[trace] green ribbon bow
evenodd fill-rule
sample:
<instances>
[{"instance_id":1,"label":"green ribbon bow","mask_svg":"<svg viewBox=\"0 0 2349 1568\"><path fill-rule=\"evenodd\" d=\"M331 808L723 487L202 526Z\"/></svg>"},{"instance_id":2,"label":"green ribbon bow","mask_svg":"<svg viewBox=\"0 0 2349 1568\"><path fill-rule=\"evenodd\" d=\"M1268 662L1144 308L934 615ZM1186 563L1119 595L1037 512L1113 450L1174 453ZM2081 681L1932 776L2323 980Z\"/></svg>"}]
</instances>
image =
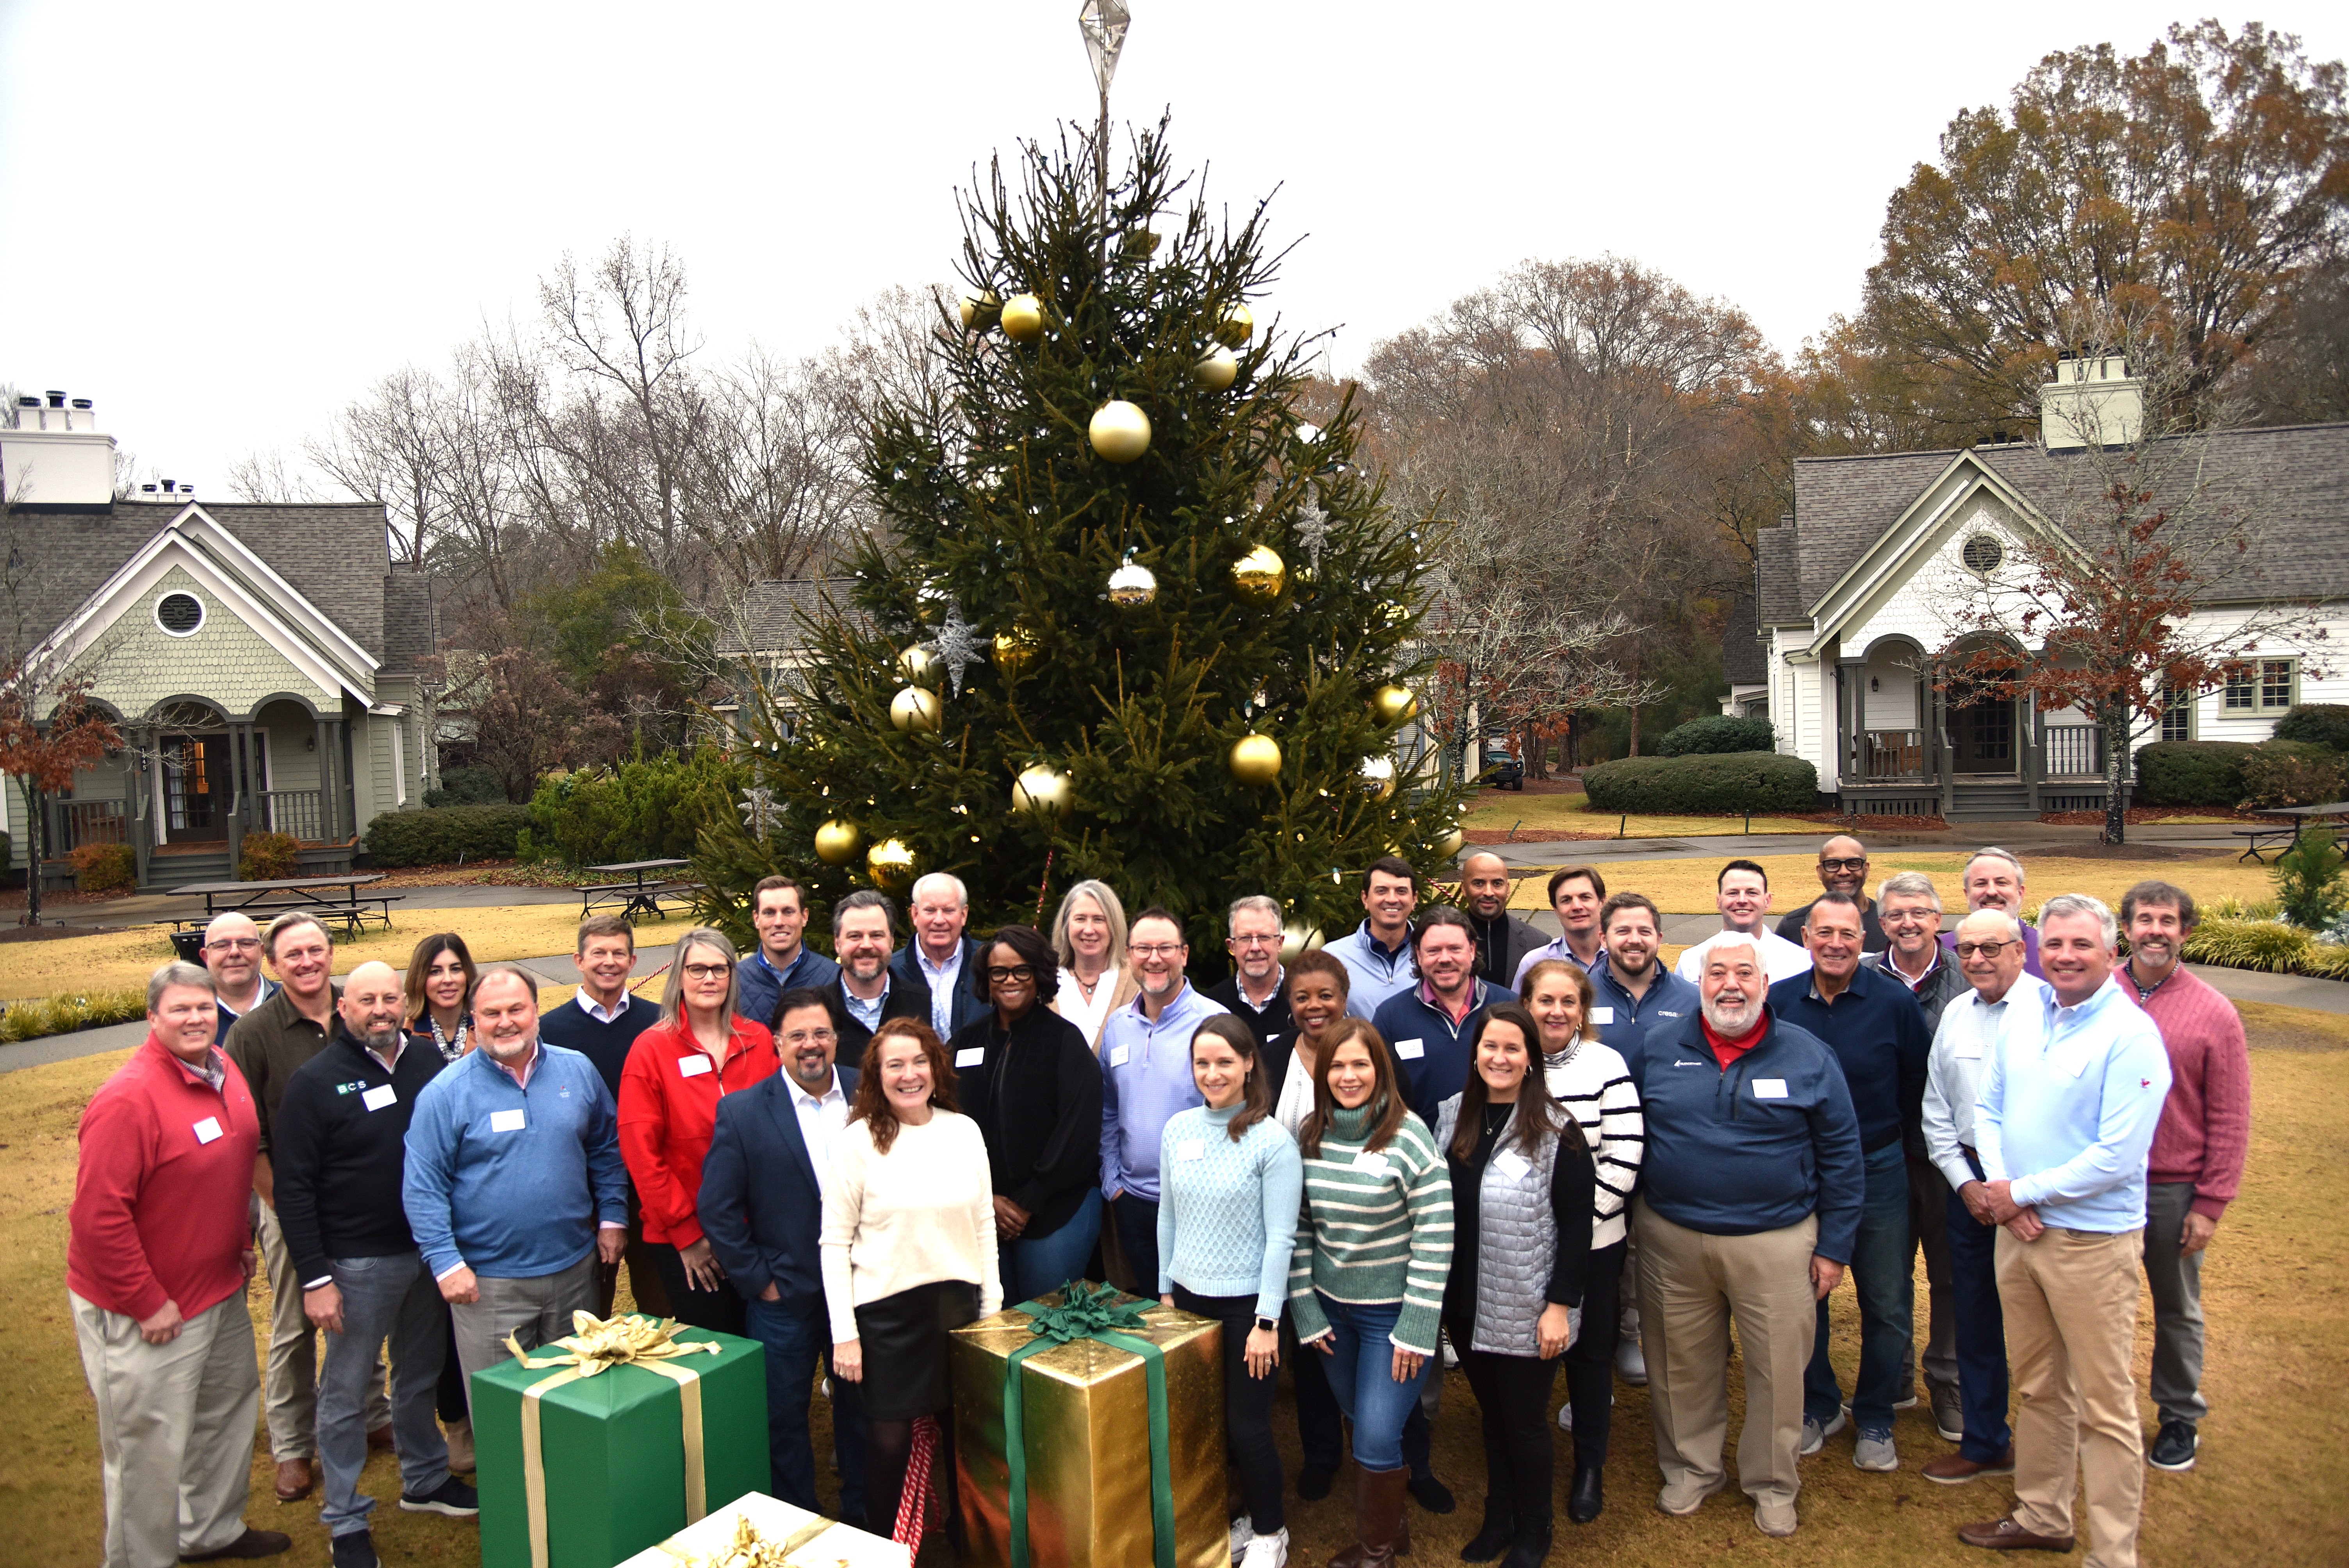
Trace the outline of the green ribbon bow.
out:
<instances>
[{"instance_id":1,"label":"green ribbon bow","mask_svg":"<svg viewBox=\"0 0 2349 1568\"><path fill-rule=\"evenodd\" d=\"M1040 1300L1025 1302L1016 1309L1030 1314L1032 1339L1008 1357L1003 1404L1009 1500L1009 1532L1012 1568L1030 1568L1021 1363L1030 1355L1051 1346L1091 1337L1143 1357L1146 1377L1154 1568L1174 1568L1175 1530L1169 1451L1171 1446L1166 1375L1163 1350L1151 1341L1117 1331L1147 1328L1142 1304L1131 1298L1122 1301L1115 1288L1075 1280L1063 1286L1061 1305L1049 1306Z\"/></svg>"}]
</instances>

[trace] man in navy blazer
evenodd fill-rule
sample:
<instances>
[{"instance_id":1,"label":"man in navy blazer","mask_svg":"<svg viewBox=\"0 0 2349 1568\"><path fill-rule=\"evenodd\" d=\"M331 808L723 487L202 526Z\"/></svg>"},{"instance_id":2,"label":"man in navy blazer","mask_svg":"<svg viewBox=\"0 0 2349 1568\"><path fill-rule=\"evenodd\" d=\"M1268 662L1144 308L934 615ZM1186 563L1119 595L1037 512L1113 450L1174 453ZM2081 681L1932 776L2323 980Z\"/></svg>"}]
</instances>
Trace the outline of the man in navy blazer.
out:
<instances>
[{"instance_id":1,"label":"man in navy blazer","mask_svg":"<svg viewBox=\"0 0 2349 1568\"><path fill-rule=\"evenodd\" d=\"M903 984L926 985L931 995L930 1022L942 1041L948 1041L964 1026L989 1011L977 987L980 944L965 934L968 911L967 890L959 879L945 872L930 872L916 880L912 890L912 922L916 939L890 961L891 975Z\"/></svg>"},{"instance_id":2,"label":"man in navy blazer","mask_svg":"<svg viewBox=\"0 0 2349 1568\"><path fill-rule=\"evenodd\" d=\"M746 1303L747 1327L766 1350L772 1495L799 1507L817 1511L809 1408L818 1367L829 1370L830 1331L818 1253L823 1191L831 1180L831 1153L844 1127L857 1081L856 1070L835 1067L836 1036L826 997L818 987L794 987L781 995L774 1038L784 1071L720 1099L698 1198L698 1217L719 1263ZM836 1465L842 1480L841 1522L864 1526L864 1425L854 1383L834 1377L830 1383Z\"/></svg>"}]
</instances>

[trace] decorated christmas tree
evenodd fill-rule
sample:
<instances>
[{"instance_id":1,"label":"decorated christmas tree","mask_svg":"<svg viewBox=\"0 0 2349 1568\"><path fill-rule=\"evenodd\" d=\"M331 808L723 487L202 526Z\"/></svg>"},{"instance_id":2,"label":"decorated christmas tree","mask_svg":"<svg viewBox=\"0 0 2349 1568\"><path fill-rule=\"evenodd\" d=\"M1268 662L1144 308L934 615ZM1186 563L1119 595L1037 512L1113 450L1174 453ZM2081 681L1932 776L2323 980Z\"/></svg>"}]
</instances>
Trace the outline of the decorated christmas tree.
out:
<instances>
[{"instance_id":1,"label":"decorated christmas tree","mask_svg":"<svg viewBox=\"0 0 2349 1568\"><path fill-rule=\"evenodd\" d=\"M745 707L757 751L742 817L707 830L697 866L716 896L740 902L758 876L782 871L808 884L817 908L863 884L901 894L922 872L950 871L971 888L974 928L1046 916L1071 881L1101 877L1133 908L1162 903L1185 919L1194 944L1220 950L1222 911L1236 895L1269 892L1298 928L1335 934L1359 919L1360 874L1377 857L1398 852L1431 874L1459 849L1457 790L1428 787L1397 743L1413 716L1415 543L1354 460L1358 422L1350 404L1317 429L1292 407L1304 384L1304 344L1256 325L1249 306L1273 281L1261 204L1237 230L1170 172L1164 126L1136 140L1128 168L1101 177L1092 139L1025 149L1012 182L999 165L964 201L966 299L940 323L941 393L926 405L883 407L870 434L864 476L888 526L858 551L850 595L809 624L809 662Z\"/></svg>"}]
</instances>

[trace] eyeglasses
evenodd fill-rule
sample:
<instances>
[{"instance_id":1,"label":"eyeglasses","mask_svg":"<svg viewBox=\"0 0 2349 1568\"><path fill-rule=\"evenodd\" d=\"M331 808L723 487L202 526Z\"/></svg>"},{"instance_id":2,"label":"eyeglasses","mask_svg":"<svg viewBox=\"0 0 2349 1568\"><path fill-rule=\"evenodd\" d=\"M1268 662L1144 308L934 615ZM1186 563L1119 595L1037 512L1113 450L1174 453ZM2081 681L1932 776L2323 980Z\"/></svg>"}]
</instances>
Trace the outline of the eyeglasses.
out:
<instances>
[{"instance_id":1,"label":"eyeglasses","mask_svg":"<svg viewBox=\"0 0 2349 1568\"><path fill-rule=\"evenodd\" d=\"M1009 966L988 966L986 971L987 977L992 984L1016 980L1032 980L1036 973L1032 965L1023 965Z\"/></svg>"},{"instance_id":2,"label":"eyeglasses","mask_svg":"<svg viewBox=\"0 0 2349 1568\"><path fill-rule=\"evenodd\" d=\"M1178 943L1163 943L1159 944L1136 944L1129 945L1129 951L1133 956L1143 958L1172 955L1184 952L1185 944Z\"/></svg>"},{"instance_id":3,"label":"eyeglasses","mask_svg":"<svg viewBox=\"0 0 2349 1568\"><path fill-rule=\"evenodd\" d=\"M1979 955L1994 960L2005 948L2020 944L2011 940L1981 942L1960 942L1955 944L1955 952L1961 958Z\"/></svg>"},{"instance_id":4,"label":"eyeglasses","mask_svg":"<svg viewBox=\"0 0 2349 1568\"><path fill-rule=\"evenodd\" d=\"M206 951L218 952L233 951L250 953L259 951L262 944L259 937L233 939L225 938L208 941L204 945Z\"/></svg>"},{"instance_id":5,"label":"eyeglasses","mask_svg":"<svg viewBox=\"0 0 2349 1568\"><path fill-rule=\"evenodd\" d=\"M1276 945L1281 939L1278 933L1263 934L1236 934L1229 939L1232 944L1240 948L1260 947Z\"/></svg>"},{"instance_id":6,"label":"eyeglasses","mask_svg":"<svg viewBox=\"0 0 2349 1568\"><path fill-rule=\"evenodd\" d=\"M686 977L696 980L708 980L723 978L729 974L730 966L722 963L715 964L688 964L683 966L681 972Z\"/></svg>"},{"instance_id":7,"label":"eyeglasses","mask_svg":"<svg viewBox=\"0 0 2349 1568\"><path fill-rule=\"evenodd\" d=\"M1821 857L1817 863L1822 871L1864 871L1869 862L1865 855L1857 857Z\"/></svg>"},{"instance_id":8,"label":"eyeglasses","mask_svg":"<svg viewBox=\"0 0 2349 1568\"><path fill-rule=\"evenodd\" d=\"M837 1037L834 1032L826 1027L812 1030L794 1031L784 1036L782 1040L785 1045L794 1047L805 1044L830 1045L836 1043Z\"/></svg>"}]
</instances>

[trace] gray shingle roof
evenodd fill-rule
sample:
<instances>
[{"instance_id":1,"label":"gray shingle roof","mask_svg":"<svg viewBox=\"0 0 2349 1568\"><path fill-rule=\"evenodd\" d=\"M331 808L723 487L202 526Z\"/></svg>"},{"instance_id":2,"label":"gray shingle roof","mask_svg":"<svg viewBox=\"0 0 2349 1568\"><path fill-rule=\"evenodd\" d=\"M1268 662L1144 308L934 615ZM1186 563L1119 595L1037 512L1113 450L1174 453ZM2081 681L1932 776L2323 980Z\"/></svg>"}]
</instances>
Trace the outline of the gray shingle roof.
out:
<instances>
[{"instance_id":1,"label":"gray shingle roof","mask_svg":"<svg viewBox=\"0 0 2349 1568\"><path fill-rule=\"evenodd\" d=\"M1783 525L1761 531L1756 537L1756 616L1760 625L1768 626L1797 622L1806 617L1797 582L1797 529Z\"/></svg>"},{"instance_id":2,"label":"gray shingle roof","mask_svg":"<svg viewBox=\"0 0 2349 1568\"><path fill-rule=\"evenodd\" d=\"M720 629L716 652L721 656L737 656L747 652L768 657L796 652L806 638L802 618L820 618L828 606L836 606L854 618L857 614L850 599L855 579L843 576L809 579L763 580L750 584L740 612ZM746 635L752 645L746 650L743 645Z\"/></svg>"},{"instance_id":3,"label":"gray shingle roof","mask_svg":"<svg viewBox=\"0 0 2349 1568\"><path fill-rule=\"evenodd\" d=\"M439 629L429 575L397 566L382 579L385 626L382 673L388 676L413 676L419 664L439 653Z\"/></svg>"},{"instance_id":4,"label":"gray shingle roof","mask_svg":"<svg viewBox=\"0 0 2349 1568\"><path fill-rule=\"evenodd\" d=\"M1767 680L1766 655L1757 637L1754 600L1751 594L1742 592L1734 594L1723 631L1723 676L1733 685L1760 685Z\"/></svg>"}]
</instances>

